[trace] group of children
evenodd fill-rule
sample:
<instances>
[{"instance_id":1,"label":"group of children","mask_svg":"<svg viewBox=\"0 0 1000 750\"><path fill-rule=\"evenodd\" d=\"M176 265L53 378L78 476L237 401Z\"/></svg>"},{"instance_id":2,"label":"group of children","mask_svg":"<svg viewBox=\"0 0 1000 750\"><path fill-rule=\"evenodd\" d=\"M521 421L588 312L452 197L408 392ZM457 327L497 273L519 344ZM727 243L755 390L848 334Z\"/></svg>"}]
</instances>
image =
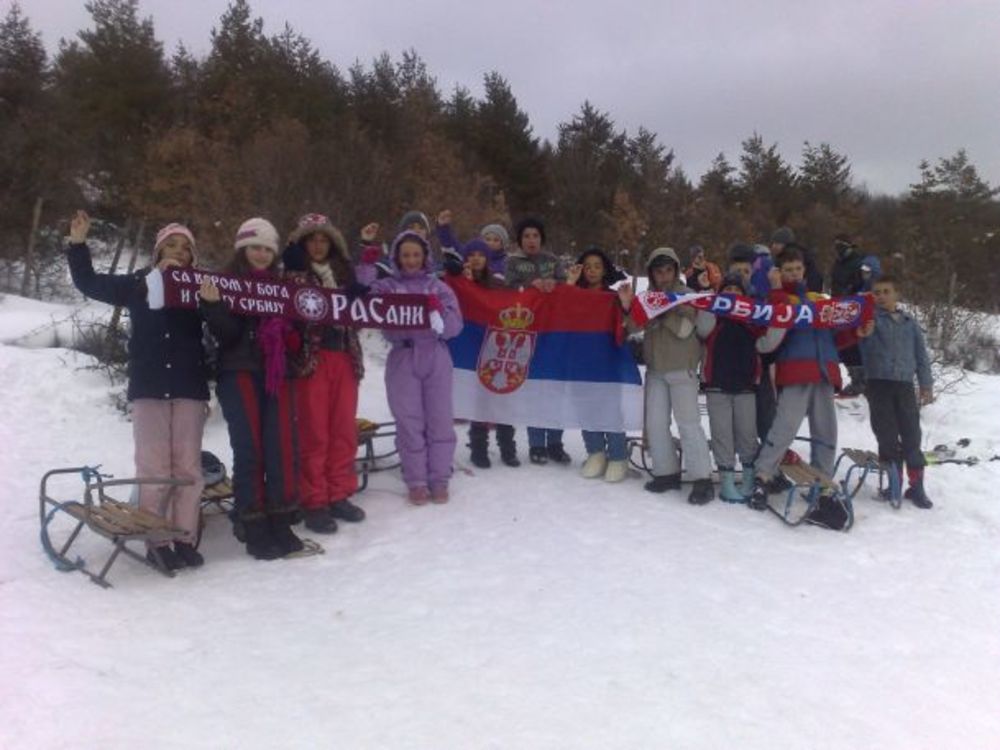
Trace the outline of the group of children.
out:
<instances>
[{"instance_id":1,"label":"group of children","mask_svg":"<svg viewBox=\"0 0 1000 750\"><path fill-rule=\"evenodd\" d=\"M203 322L217 345L215 389L228 427L233 454L234 511L250 556L268 561L304 548L293 527L300 517L311 532L333 533L338 521L361 522L366 514L349 499L356 491L356 415L363 360L356 329L233 314L210 279L201 284L198 309L149 308L150 275L195 264L195 235L181 224L168 224L157 234L151 268L127 276L95 273L86 241L91 221L82 210L72 218L68 256L73 282L86 296L129 309L131 324L128 395L132 408L137 476L174 477L188 483L169 490L149 485L140 488L139 506L170 519L179 537L148 549L150 561L166 569L201 566L203 558L195 546L203 485L199 455L209 393ZM857 346L863 362L879 454L901 488L904 465L910 484L905 494L919 507L932 507L924 488L918 404L912 380L919 379L921 403L933 399L932 381L921 331L912 317L898 309L897 281L884 275L872 287L878 313L864 328L838 335L827 329L765 329L679 305L643 326L642 358L645 365L645 439L653 466L646 490L659 493L681 488L681 459L669 427L676 420L693 505L712 501L711 456L719 470L721 499L765 509L768 495L787 486L778 468L804 419L809 421L813 465L830 475L838 439L834 395L841 386L838 347ZM534 288L545 294L565 283L619 298L627 329L639 330L630 314L636 293L603 250L591 247L569 266L547 249L544 223L531 217L517 224L513 248L503 225L489 224L462 246L452 234L450 212L440 212L435 229L442 262L435 264L429 220L415 210L404 216L386 258L377 244L378 224L363 228L357 265L341 232L322 214L303 215L282 247L277 229L263 218L248 219L238 229L226 274L342 289L351 297L371 292L420 294L429 297L430 327L424 331L384 331L390 347L385 376L387 397L396 425L396 441L409 500L416 505L447 502L456 442L451 393L452 363L446 340L460 334L463 323L458 300L441 275L461 275L486 287ZM814 299L806 256L786 228L776 232L771 247L734 245L724 273L697 251L687 272L695 287L783 302ZM619 483L628 475L625 430L582 433L587 455L581 474ZM660 246L649 255L646 270L651 290L688 293L676 251ZM532 464L570 463L559 425L527 426L529 457ZM489 424L473 422L468 429L472 463L489 468ZM502 463L519 467L514 425L496 424ZM702 429L698 406L699 391L707 393L711 443Z\"/></svg>"}]
</instances>

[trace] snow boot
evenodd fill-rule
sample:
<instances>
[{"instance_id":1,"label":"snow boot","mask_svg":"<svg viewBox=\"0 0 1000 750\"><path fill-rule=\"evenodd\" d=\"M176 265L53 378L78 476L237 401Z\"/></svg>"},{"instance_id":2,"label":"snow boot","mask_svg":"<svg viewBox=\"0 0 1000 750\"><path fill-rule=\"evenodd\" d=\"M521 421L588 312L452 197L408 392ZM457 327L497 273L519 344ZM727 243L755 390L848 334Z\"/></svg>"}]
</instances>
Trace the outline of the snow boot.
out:
<instances>
[{"instance_id":1,"label":"snow boot","mask_svg":"<svg viewBox=\"0 0 1000 750\"><path fill-rule=\"evenodd\" d=\"M679 472L674 474L657 476L654 475L651 480L645 483L644 489L650 492L657 493L661 493L680 489L681 485L681 475Z\"/></svg>"},{"instance_id":2,"label":"snow boot","mask_svg":"<svg viewBox=\"0 0 1000 750\"><path fill-rule=\"evenodd\" d=\"M337 530L337 523L327 507L307 509L304 512L304 523L306 528L317 533L326 534L334 534Z\"/></svg>"},{"instance_id":3,"label":"snow boot","mask_svg":"<svg viewBox=\"0 0 1000 750\"><path fill-rule=\"evenodd\" d=\"M604 476L604 481L610 483L615 483L623 481L627 477L628 471L628 462L625 460L613 460L608 461Z\"/></svg>"},{"instance_id":4,"label":"snow boot","mask_svg":"<svg viewBox=\"0 0 1000 750\"><path fill-rule=\"evenodd\" d=\"M887 486L880 490L879 495L882 500L892 502L901 500L903 495L903 483L902 466L896 462L889 462L885 467Z\"/></svg>"},{"instance_id":5,"label":"snow boot","mask_svg":"<svg viewBox=\"0 0 1000 750\"><path fill-rule=\"evenodd\" d=\"M542 447L533 447L529 449L529 459L532 464L541 465L547 464L549 459L546 448Z\"/></svg>"},{"instance_id":6,"label":"snow boot","mask_svg":"<svg viewBox=\"0 0 1000 750\"><path fill-rule=\"evenodd\" d=\"M469 446L471 450L470 459L471 463L478 468L486 469L491 467L491 463L488 453L488 427L482 423L474 423L470 426L469 433Z\"/></svg>"},{"instance_id":7,"label":"snow boot","mask_svg":"<svg viewBox=\"0 0 1000 750\"><path fill-rule=\"evenodd\" d=\"M364 510L351 502L348 498L331 503L329 507L329 513L334 519L344 521L350 523L357 523L363 521L366 516Z\"/></svg>"},{"instance_id":8,"label":"snow boot","mask_svg":"<svg viewBox=\"0 0 1000 750\"><path fill-rule=\"evenodd\" d=\"M295 534L291 527L296 513L287 511L268 515L268 520L272 537L281 551L283 556L292 553L302 551L304 547L302 540Z\"/></svg>"},{"instance_id":9,"label":"snow boot","mask_svg":"<svg viewBox=\"0 0 1000 750\"><path fill-rule=\"evenodd\" d=\"M743 497L745 501L749 499L753 492L754 482L754 464L746 464L742 466L742 474L739 489L739 494Z\"/></svg>"},{"instance_id":10,"label":"snow boot","mask_svg":"<svg viewBox=\"0 0 1000 750\"><path fill-rule=\"evenodd\" d=\"M414 486L409 488L408 495L409 502L418 506L426 505L430 499L430 495L426 486Z\"/></svg>"},{"instance_id":11,"label":"snow boot","mask_svg":"<svg viewBox=\"0 0 1000 750\"><path fill-rule=\"evenodd\" d=\"M767 482L767 490L768 494L779 494L787 491L793 487L792 482L789 480L779 471L772 479Z\"/></svg>"},{"instance_id":12,"label":"snow boot","mask_svg":"<svg viewBox=\"0 0 1000 750\"><path fill-rule=\"evenodd\" d=\"M711 478L705 478L694 481L692 489L688 497L688 503L696 505L704 505L711 501L715 496L713 484Z\"/></svg>"},{"instance_id":13,"label":"snow boot","mask_svg":"<svg viewBox=\"0 0 1000 750\"><path fill-rule=\"evenodd\" d=\"M739 503L746 502L746 498L737 487L735 480L735 472L730 469L720 469L719 473L720 479L720 483L719 498L725 502L734 503Z\"/></svg>"},{"instance_id":14,"label":"snow boot","mask_svg":"<svg viewBox=\"0 0 1000 750\"><path fill-rule=\"evenodd\" d=\"M449 490L447 484L442 484L440 485L435 485L430 488L430 501L436 504L446 504L449 500Z\"/></svg>"},{"instance_id":15,"label":"snow boot","mask_svg":"<svg viewBox=\"0 0 1000 750\"><path fill-rule=\"evenodd\" d=\"M748 506L752 509L758 511L765 511L768 507L768 483L758 477L755 477L751 494L748 501Z\"/></svg>"},{"instance_id":16,"label":"snow boot","mask_svg":"<svg viewBox=\"0 0 1000 750\"><path fill-rule=\"evenodd\" d=\"M916 507L922 509L929 509L933 507L933 503L928 497L925 491L923 480L924 472L922 466L921 468L908 469L909 486L903 496L907 499L911 500Z\"/></svg>"},{"instance_id":17,"label":"snow boot","mask_svg":"<svg viewBox=\"0 0 1000 750\"><path fill-rule=\"evenodd\" d=\"M581 476L588 479L594 479L603 476L608 464L605 452L597 452L589 455L581 469Z\"/></svg>"},{"instance_id":18,"label":"snow boot","mask_svg":"<svg viewBox=\"0 0 1000 750\"><path fill-rule=\"evenodd\" d=\"M184 566L193 568L202 566L204 563L204 558L196 548L191 544L184 542L176 541L174 544L174 551L176 556L182 561Z\"/></svg>"},{"instance_id":19,"label":"snow boot","mask_svg":"<svg viewBox=\"0 0 1000 750\"><path fill-rule=\"evenodd\" d=\"M504 464L510 467L517 467L521 465L517 455L516 443L514 439L515 431L514 427L510 425L498 425L496 429L497 442L500 449L501 459Z\"/></svg>"},{"instance_id":20,"label":"snow boot","mask_svg":"<svg viewBox=\"0 0 1000 750\"><path fill-rule=\"evenodd\" d=\"M567 464L571 463L572 459L565 451L562 443L555 443L547 446L547 454L549 459L560 464Z\"/></svg>"},{"instance_id":21,"label":"snow boot","mask_svg":"<svg viewBox=\"0 0 1000 750\"><path fill-rule=\"evenodd\" d=\"M183 559L179 558L170 546L166 545L162 546L148 548L146 557L148 561L158 568L168 571L174 571L186 567Z\"/></svg>"},{"instance_id":22,"label":"snow boot","mask_svg":"<svg viewBox=\"0 0 1000 750\"><path fill-rule=\"evenodd\" d=\"M246 549L246 553L259 560L274 560L283 556L283 550L272 535L267 517L258 517L260 518L244 519L243 521Z\"/></svg>"},{"instance_id":23,"label":"snow boot","mask_svg":"<svg viewBox=\"0 0 1000 750\"><path fill-rule=\"evenodd\" d=\"M517 455L516 448L512 442L509 447L505 444L501 444L501 460L506 466L514 468L519 467L521 463Z\"/></svg>"},{"instance_id":24,"label":"snow boot","mask_svg":"<svg viewBox=\"0 0 1000 750\"><path fill-rule=\"evenodd\" d=\"M476 468L485 469L491 468L491 461L489 457L487 447L484 445L472 447L470 455L470 461Z\"/></svg>"}]
</instances>

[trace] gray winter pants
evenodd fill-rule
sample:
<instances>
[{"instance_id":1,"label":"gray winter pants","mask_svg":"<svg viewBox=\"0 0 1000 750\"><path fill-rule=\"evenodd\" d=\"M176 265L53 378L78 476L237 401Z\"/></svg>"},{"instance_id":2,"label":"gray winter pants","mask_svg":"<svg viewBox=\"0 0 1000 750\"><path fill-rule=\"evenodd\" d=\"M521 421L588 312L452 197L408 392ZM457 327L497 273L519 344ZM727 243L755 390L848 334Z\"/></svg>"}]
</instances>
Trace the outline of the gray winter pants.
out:
<instances>
[{"instance_id":1,"label":"gray winter pants","mask_svg":"<svg viewBox=\"0 0 1000 750\"><path fill-rule=\"evenodd\" d=\"M716 464L720 470L730 470L735 468L735 459L737 452L743 466L753 465L758 448L756 429L756 398L754 393L742 393L738 394L708 391L707 400L711 437L711 448Z\"/></svg>"},{"instance_id":2,"label":"gray winter pants","mask_svg":"<svg viewBox=\"0 0 1000 750\"><path fill-rule=\"evenodd\" d=\"M784 386L779 393L775 419L756 462L756 474L768 480L776 474L780 463L797 434L804 418L808 417L810 437L812 438L810 464L832 477L836 453L837 435L837 420L833 386L826 382Z\"/></svg>"},{"instance_id":3,"label":"gray winter pants","mask_svg":"<svg viewBox=\"0 0 1000 750\"><path fill-rule=\"evenodd\" d=\"M653 372L647 370L645 386L645 429L655 477L676 474L681 471L680 460L670 432L671 414L676 419L686 467L691 480L709 478L711 471L709 450L698 411L698 381L696 375L687 371Z\"/></svg>"}]
</instances>

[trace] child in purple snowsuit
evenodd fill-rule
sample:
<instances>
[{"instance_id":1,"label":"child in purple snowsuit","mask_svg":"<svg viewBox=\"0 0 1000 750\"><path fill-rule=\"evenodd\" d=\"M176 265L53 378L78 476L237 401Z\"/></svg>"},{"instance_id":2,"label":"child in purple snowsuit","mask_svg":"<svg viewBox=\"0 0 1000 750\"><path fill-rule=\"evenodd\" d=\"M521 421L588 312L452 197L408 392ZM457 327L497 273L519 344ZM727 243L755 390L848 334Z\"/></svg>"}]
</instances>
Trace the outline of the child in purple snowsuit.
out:
<instances>
[{"instance_id":1,"label":"child in purple snowsuit","mask_svg":"<svg viewBox=\"0 0 1000 750\"><path fill-rule=\"evenodd\" d=\"M396 423L396 445L401 461L403 478L409 489L409 500L419 506L430 500L439 503L448 502L448 486L456 444L456 435L453 424L452 388L453 366L446 340L459 334L464 325L455 293L433 274L428 242L416 232L404 231L393 242L391 254L396 270L392 276L375 281L371 288L372 293L405 293L430 295L431 328L417 331L385 331L384 335L392 346L385 372L387 399Z\"/></svg>"}]
</instances>

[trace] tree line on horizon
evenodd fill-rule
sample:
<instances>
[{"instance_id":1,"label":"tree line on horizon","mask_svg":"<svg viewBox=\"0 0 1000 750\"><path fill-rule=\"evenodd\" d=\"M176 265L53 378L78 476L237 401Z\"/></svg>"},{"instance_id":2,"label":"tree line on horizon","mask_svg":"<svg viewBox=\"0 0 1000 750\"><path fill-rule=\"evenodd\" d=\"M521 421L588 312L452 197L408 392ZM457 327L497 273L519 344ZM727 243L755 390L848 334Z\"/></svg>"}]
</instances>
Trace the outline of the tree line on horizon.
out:
<instances>
[{"instance_id":1,"label":"tree line on horizon","mask_svg":"<svg viewBox=\"0 0 1000 750\"><path fill-rule=\"evenodd\" d=\"M599 244L635 273L651 249L667 243L682 252L698 243L720 264L733 241L763 242L776 227L786 225L830 267L834 235L846 234L905 279L914 298L933 299L948 289L970 307L997 311L1000 298L1000 206L998 190L982 179L964 151L919 164L919 179L901 196L874 194L854 184L849 157L826 143L803 143L799 164L791 164L759 133L748 134L734 160L720 153L700 178L687 175L658 135L642 127L631 134L589 101L559 126L554 141L538 138L502 72L486 73L481 98L460 87L445 95L414 49L342 70L323 58L309 39L289 26L269 35L246 0L232 0L212 30L210 51L199 58L181 44L169 55L136 0L94 0L86 3L91 24L48 56L40 34L15 1L0 23L0 261L26 268L21 288L58 249L71 209L84 205L112 234L148 244L157 224L183 220L197 233L201 262L216 264L228 256L235 227L246 217L262 214L287 231L302 212L324 211L352 237L370 220L392 229L404 210L453 210L458 236L467 238L482 224L534 214L545 218L551 247L571 254Z\"/></svg>"}]
</instances>

